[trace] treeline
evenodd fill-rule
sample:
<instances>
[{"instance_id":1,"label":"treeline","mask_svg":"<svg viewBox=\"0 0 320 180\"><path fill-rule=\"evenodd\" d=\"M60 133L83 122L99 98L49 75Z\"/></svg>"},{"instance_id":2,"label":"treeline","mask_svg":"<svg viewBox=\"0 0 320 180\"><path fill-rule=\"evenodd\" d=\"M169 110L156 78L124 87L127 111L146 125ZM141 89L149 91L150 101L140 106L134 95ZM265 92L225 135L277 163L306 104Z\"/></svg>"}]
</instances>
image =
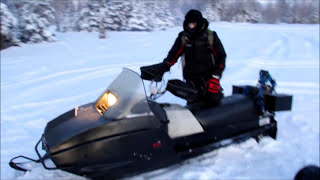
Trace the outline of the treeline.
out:
<instances>
[{"instance_id":1,"label":"treeline","mask_svg":"<svg viewBox=\"0 0 320 180\"><path fill-rule=\"evenodd\" d=\"M181 25L184 18L184 14L190 9L199 9L210 22L219 21L238 22L261 23L319 23L319 0L272 0L268 3L263 3L253 0L169 0L162 1L152 0L131 0L127 1L115 0L13 0L0 0L1 4L1 49L14 45L30 42L35 43L45 41L55 41L54 30L62 32L73 31L95 31L99 32L99 37L104 39L106 30L121 31L151 31L157 29L165 29L172 26Z\"/></svg>"}]
</instances>

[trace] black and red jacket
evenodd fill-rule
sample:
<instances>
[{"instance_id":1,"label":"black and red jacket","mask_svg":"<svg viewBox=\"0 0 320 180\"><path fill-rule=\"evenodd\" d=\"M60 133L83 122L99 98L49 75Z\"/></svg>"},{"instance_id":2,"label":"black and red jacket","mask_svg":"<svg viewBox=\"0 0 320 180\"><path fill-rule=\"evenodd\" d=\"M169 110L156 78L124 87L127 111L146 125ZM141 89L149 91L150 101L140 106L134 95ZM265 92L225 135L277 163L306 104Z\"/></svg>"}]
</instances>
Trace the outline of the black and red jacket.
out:
<instances>
[{"instance_id":1,"label":"black and red jacket","mask_svg":"<svg viewBox=\"0 0 320 180\"><path fill-rule=\"evenodd\" d=\"M221 77L223 72L225 68L225 64L226 54L223 46L216 32L213 31L213 41L211 45L208 39L208 32L207 28L209 23L206 20L205 26L197 36L193 37L189 36L187 32L185 31L180 32L167 56L163 61L171 66L175 64L180 56L184 54L185 64L183 68L183 74L185 79L189 79L205 77L211 77L212 75L216 75ZM187 37L186 42L182 39ZM212 57L214 55L214 63Z\"/></svg>"}]
</instances>

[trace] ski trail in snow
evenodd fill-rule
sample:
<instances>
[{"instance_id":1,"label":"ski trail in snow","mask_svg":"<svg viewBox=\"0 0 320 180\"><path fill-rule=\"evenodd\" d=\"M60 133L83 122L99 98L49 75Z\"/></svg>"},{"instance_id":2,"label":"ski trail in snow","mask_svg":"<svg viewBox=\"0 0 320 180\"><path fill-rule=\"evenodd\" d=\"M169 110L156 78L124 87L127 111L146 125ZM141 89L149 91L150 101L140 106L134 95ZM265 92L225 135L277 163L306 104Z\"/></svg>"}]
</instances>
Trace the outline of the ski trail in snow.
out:
<instances>
[{"instance_id":1,"label":"ski trail in snow","mask_svg":"<svg viewBox=\"0 0 320 180\"><path fill-rule=\"evenodd\" d=\"M269 48L266 48L266 56L271 57L277 57L283 55L287 50L288 52L286 45L287 45L286 41L287 43L287 33L283 33L285 34L282 34L282 38L278 40L267 46Z\"/></svg>"},{"instance_id":2,"label":"ski trail in snow","mask_svg":"<svg viewBox=\"0 0 320 180\"><path fill-rule=\"evenodd\" d=\"M7 111L11 110L15 110L23 108L33 108L35 109L40 107L49 106L56 106L61 103L68 101L72 101L75 99L79 99L79 98L88 96L90 94L98 94L98 93L103 91L105 89L98 89L100 90L95 90L85 93L69 97L58 98L50 100L32 102L28 102L15 105L12 106L5 110L7 110Z\"/></svg>"},{"instance_id":3,"label":"ski trail in snow","mask_svg":"<svg viewBox=\"0 0 320 180\"><path fill-rule=\"evenodd\" d=\"M63 77L70 75L72 76L76 76L76 74L82 74L82 76L85 76L96 73L100 72L99 73L111 71L114 69L118 69L124 67L136 68L141 66L143 64L141 63L136 63L134 64L127 64L111 65L107 65L100 67L84 68L68 70L69 71L58 72L50 75L46 75L41 77L27 80L24 80L19 82L7 84L3 83L1 83L2 88L6 89L7 88L14 88L17 86L23 86L42 81L51 81L56 78Z\"/></svg>"}]
</instances>

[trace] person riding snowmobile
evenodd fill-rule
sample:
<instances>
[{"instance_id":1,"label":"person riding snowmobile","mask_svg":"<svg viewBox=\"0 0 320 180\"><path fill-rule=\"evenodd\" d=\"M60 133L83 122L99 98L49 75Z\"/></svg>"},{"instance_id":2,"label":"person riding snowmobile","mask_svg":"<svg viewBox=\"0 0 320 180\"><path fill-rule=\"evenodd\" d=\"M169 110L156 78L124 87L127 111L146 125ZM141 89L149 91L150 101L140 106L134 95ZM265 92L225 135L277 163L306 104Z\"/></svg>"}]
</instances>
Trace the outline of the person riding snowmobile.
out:
<instances>
[{"instance_id":1,"label":"person riding snowmobile","mask_svg":"<svg viewBox=\"0 0 320 180\"><path fill-rule=\"evenodd\" d=\"M189 87L197 90L195 98L187 99L188 104L201 101L204 101L211 104L215 104L219 102L223 96L222 89L220 85L220 80L225 67L226 54L222 44L216 32L208 30L209 22L204 18L202 16L201 12L197 10L190 10L186 15L183 24L184 31L180 32L167 56L162 63L143 67L141 68L142 78L157 81L161 81L164 73L170 70L170 67L175 64L180 56L182 56L181 60L183 67L183 76L186 83L184 87ZM145 73L143 73L146 69L149 73L153 74L154 78L146 77Z\"/></svg>"}]
</instances>

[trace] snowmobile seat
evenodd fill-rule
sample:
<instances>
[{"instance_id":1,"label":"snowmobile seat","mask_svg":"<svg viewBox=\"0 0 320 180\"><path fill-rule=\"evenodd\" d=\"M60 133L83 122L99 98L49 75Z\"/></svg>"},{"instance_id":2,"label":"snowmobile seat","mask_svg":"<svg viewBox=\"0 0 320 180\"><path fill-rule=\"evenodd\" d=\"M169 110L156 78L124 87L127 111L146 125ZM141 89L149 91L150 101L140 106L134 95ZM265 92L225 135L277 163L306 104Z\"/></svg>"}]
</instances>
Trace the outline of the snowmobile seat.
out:
<instances>
[{"instance_id":1,"label":"snowmobile seat","mask_svg":"<svg viewBox=\"0 0 320 180\"><path fill-rule=\"evenodd\" d=\"M227 125L242 123L240 122L257 121L258 123L259 117L254 102L251 98L241 94L235 94L230 96L224 97L218 105L209 107L204 105L203 103L195 104L187 107L194 115L201 124L205 130L219 127L223 127Z\"/></svg>"}]
</instances>

